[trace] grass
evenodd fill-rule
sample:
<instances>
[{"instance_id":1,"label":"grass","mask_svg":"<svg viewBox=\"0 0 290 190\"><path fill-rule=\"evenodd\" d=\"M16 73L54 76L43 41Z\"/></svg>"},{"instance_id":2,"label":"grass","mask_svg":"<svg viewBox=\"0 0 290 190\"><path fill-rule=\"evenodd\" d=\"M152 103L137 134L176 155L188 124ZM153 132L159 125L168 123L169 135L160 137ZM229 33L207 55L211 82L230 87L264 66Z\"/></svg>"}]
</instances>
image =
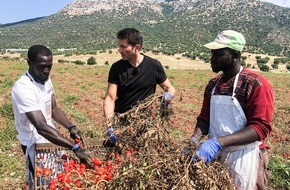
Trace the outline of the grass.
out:
<instances>
[{"instance_id":1,"label":"grass","mask_svg":"<svg viewBox=\"0 0 290 190\"><path fill-rule=\"evenodd\" d=\"M290 160L286 160L284 159L280 156L272 155L269 161L270 163L270 168L272 177L271 178L272 185L274 189L289 189L290 185Z\"/></svg>"}]
</instances>

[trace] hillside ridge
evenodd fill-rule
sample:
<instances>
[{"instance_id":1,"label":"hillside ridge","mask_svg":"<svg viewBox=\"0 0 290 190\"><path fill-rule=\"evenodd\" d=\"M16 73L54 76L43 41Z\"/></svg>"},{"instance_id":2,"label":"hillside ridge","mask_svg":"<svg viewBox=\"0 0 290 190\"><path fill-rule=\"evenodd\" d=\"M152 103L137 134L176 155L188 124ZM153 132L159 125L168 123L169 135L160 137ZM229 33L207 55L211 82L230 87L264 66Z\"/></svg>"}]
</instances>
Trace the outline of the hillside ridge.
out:
<instances>
[{"instance_id":1,"label":"hillside ridge","mask_svg":"<svg viewBox=\"0 0 290 190\"><path fill-rule=\"evenodd\" d=\"M19 48L27 48L32 44L37 44L42 43L54 49L63 48L68 49L75 48L79 51L104 50L116 48L116 32L121 29L127 27L134 27L140 30L144 35L144 45L143 49L146 51L161 52L168 55L172 55L182 53L186 56L191 57L199 56L208 59L205 49L202 45L213 40L217 33L225 29L233 29L243 33L247 41L245 51L252 53L257 53L290 57L290 9L259 1L260 0L129 0L125 1L119 0L75 0L62 9L56 14L40 19L28 23L22 22L18 24L7 26L0 26L0 49Z\"/></svg>"}]
</instances>

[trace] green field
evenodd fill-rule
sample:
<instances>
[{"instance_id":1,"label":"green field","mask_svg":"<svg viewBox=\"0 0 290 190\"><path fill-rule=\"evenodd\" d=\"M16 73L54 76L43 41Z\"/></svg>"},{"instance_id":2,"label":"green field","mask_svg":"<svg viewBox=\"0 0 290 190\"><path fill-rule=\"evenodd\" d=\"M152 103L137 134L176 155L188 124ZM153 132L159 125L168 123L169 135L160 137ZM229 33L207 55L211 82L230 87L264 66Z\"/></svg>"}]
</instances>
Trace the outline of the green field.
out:
<instances>
[{"instance_id":1,"label":"green field","mask_svg":"<svg viewBox=\"0 0 290 190\"><path fill-rule=\"evenodd\" d=\"M109 66L91 66L85 65L63 64L54 64L51 74L57 97L57 102L63 109L70 119L75 122L84 133L85 137L88 139L92 138L98 140L102 139L105 127L104 123L102 107L103 100L106 91ZM14 83L27 68L28 66L25 62L15 61L0 60L0 80L1 84L0 91L0 167L0 189L21 189L24 187L25 177L24 157L21 151L19 143L16 138L11 101L11 89ZM270 168L272 172L269 189L289 189L290 185L290 152L289 148L290 134L290 73L261 73L273 84L275 99L275 107L273 119L273 130L266 143L270 146L269 152L270 156ZM209 79L216 75L209 70L165 70L177 91L176 96L173 101L174 110L174 114L171 119L173 125L175 126L174 135L177 141L188 138L193 130L201 107L203 95L203 91Z\"/></svg>"}]
</instances>

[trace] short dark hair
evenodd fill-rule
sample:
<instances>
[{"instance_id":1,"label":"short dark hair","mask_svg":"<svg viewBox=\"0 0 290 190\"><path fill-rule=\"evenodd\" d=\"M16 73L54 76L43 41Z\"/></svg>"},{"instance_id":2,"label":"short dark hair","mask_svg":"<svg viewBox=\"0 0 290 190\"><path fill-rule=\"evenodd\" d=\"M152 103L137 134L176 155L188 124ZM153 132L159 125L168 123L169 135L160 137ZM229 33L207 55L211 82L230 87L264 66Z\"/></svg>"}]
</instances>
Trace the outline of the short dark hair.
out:
<instances>
[{"instance_id":1,"label":"short dark hair","mask_svg":"<svg viewBox=\"0 0 290 190\"><path fill-rule=\"evenodd\" d=\"M126 39L127 41L130 45L134 46L138 44L142 47L143 41L143 37L139 30L138 30L134 28L127 28L120 30L117 34L117 38L120 39Z\"/></svg>"},{"instance_id":2,"label":"short dark hair","mask_svg":"<svg viewBox=\"0 0 290 190\"><path fill-rule=\"evenodd\" d=\"M31 46L28 50L28 51L27 55L29 60L33 62L34 61L37 59L37 55L39 54L43 55L48 56L52 55L52 53L50 49L43 45L35 45Z\"/></svg>"}]
</instances>

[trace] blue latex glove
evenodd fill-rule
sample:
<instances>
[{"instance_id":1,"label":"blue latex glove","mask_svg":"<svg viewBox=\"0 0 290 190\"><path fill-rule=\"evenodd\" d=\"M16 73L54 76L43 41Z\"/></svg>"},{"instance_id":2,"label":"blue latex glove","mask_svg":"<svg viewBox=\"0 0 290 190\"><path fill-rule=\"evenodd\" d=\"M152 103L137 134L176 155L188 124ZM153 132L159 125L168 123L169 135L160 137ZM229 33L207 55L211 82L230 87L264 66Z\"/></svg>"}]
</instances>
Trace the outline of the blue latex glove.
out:
<instances>
[{"instance_id":1,"label":"blue latex glove","mask_svg":"<svg viewBox=\"0 0 290 190\"><path fill-rule=\"evenodd\" d=\"M169 103L170 105L171 100L173 97L169 92L165 92L163 93L162 104L163 108L168 108Z\"/></svg>"},{"instance_id":2,"label":"blue latex glove","mask_svg":"<svg viewBox=\"0 0 290 190\"><path fill-rule=\"evenodd\" d=\"M109 140L112 144L113 145L115 146L117 142L117 138L118 139L114 132L115 130L113 126L111 126L108 128L107 129L106 133L109 138Z\"/></svg>"},{"instance_id":3,"label":"blue latex glove","mask_svg":"<svg viewBox=\"0 0 290 190\"><path fill-rule=\"evenodd\" d=\"M207 163L211 162L217 153L218 151L222 149L222 147L218 141L216 137L213 138L208 140L202 143L202 144L198 150L197 151L193 158L193 159L200 158L204 158L204 161Z\"/></svg>"}]
</instances>

